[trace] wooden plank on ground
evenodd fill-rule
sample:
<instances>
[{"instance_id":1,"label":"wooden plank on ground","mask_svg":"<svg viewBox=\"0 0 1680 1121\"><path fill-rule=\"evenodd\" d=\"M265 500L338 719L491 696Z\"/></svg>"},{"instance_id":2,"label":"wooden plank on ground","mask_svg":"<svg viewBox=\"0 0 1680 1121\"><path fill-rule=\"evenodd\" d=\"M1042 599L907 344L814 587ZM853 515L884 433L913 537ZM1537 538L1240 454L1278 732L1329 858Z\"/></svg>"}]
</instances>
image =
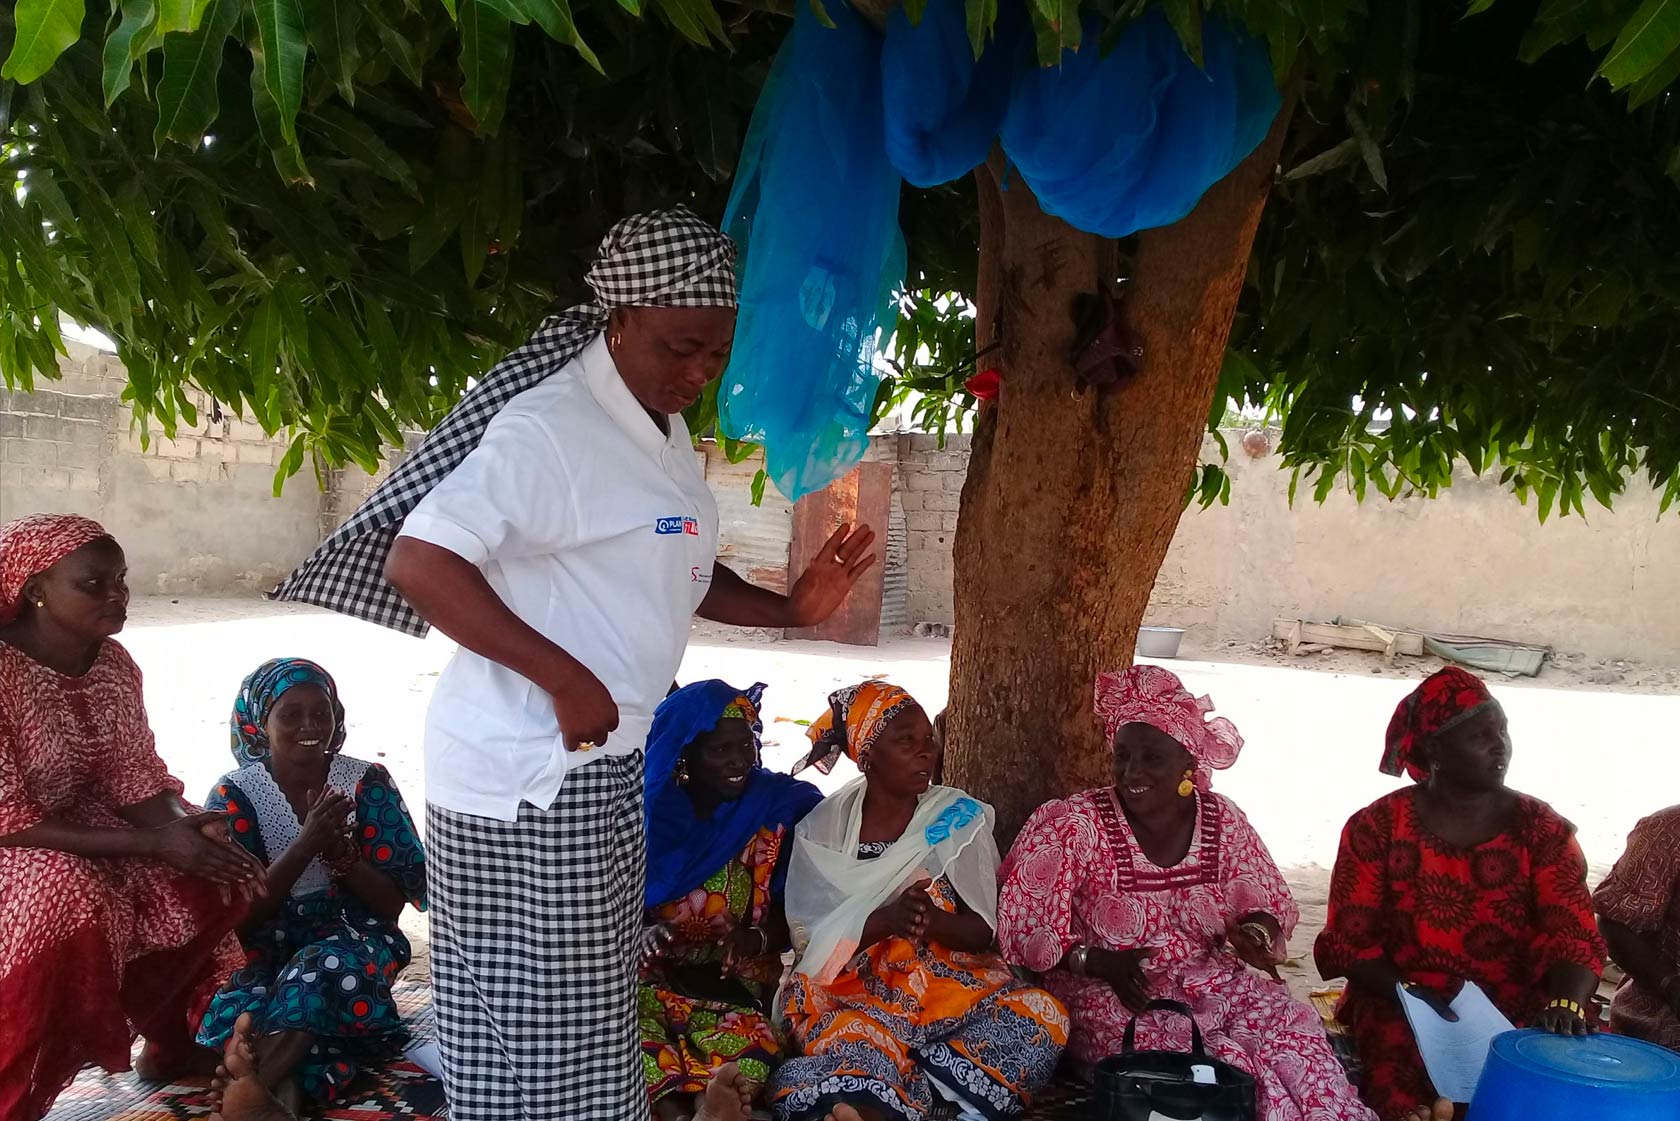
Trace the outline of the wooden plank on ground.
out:
<instances>
[{"instance_id":1,"label":"wooden plank on ground","mask_svg":"<svg viewBox=\"0 0 1680 1121\"><path fill-rule=\"evenodd\" d=\"M1326 623L1317 623L1296 619L1277 619L1274 623L1273 637L1290 644L1292 650L1302 644L1314 644L1380 652L1391 658L1395 653L1418 657L1423 651L1423 635L1406 631L1391 632L1372 626L1344 626Z\"/></svg>"}]
</instances>

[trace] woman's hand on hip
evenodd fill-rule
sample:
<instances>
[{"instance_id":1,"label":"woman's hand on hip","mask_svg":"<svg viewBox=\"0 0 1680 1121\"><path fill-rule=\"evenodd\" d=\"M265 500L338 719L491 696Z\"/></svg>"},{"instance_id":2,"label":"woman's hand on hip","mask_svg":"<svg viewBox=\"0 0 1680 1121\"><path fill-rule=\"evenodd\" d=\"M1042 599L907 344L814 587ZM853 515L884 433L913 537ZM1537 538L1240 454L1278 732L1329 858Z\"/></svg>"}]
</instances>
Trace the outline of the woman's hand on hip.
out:
<instances>
[{"instance_id":1,"label":"woman's hand on hip","mask_svg":"<svg viewBox=\"0 0 1680 1121\"><path fill-rule=\"evenodd\" d=\"M242 895L261 891L265 869L251 855L232 841L226 834L227 815L218 811L207 811L183 816L150 831L153 856L176 869L219 885L240 888ZM221 839L214 839L210 834L219 829Z\"/></svg>"},{"instance_id":2,"label":"woman's hand on hip","mask_svg":"<svg viewBox=\"0 0 1680 1121\"><path fill-rule=\"evenodd\" d=\"M565 747L570 751L578 751L586 745L600 747L619 725L620 716L618 707L608 690L593 673L574 661L562 674L557 684L546 687L550 693Z\"/></svg>"}]
</instances>

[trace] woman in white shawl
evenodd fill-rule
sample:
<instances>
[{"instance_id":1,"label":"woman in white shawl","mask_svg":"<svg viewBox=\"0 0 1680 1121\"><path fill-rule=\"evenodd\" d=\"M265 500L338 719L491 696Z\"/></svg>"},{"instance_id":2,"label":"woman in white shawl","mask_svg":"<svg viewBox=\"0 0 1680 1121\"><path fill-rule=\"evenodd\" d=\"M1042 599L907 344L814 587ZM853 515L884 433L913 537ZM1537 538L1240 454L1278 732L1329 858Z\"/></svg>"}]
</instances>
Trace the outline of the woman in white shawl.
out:
<instances>
[{"instance_id":1,"label":"woman in white shawl","mask_svg":"<svg viewBox=\"0 0 1680 1121\"><path fill-rule=\"evenodd\" d=\"M993 947L999 853L992 837L992 808L951 787L931 785L941 755L927 714L906 692L883 681L870 681L832 694L828 711L809 729L814 748L803 764L828 771L843 751L863 775L825 800L797 827L787 883L786 906L797 959L777 1006L796 1057L781 1065L769 1084L776 1121L921 1121L937 1098L954 1102L968 1121L1018 1116L1051 1076L1067 1037L1067 1011L1048 993L1017 981Z\"/></svg>"}]
</instances>

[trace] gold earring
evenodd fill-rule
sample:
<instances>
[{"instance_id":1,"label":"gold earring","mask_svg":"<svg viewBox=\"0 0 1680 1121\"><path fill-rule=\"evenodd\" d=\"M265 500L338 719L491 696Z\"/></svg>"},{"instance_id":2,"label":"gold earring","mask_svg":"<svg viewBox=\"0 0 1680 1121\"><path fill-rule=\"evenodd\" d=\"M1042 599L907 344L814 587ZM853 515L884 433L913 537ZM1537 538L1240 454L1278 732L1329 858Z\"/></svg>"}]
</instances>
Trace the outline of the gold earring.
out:
<instances>
[{"instance_id":1,"label":"gold earring","mask_svg":"<svg viewBox=\"0 0 1680 1121\"><path fill-rule=\"evenodd\" d=\"M609 336L608 341L609 351L615 351L621 345L622 337L620 332L614 332Z\"/></svg>"},{"instance_id":2,"label":"gold earring","mask_svg":"<svg viewBox=\"0 0 1680 1121\"><path fill-rule=\"evenodd\" d=\"M676 772L676 781L679 786L686 786L690 780L689 772L685 761L679 763Z\"/></svg>"},{"instance_id":3,"label":"gold earring","mask_svg":"<svg viewBox=\"0 0 1680 1121\"><path fill-rule=\"evenodd\" d=\"M1195 787L1193 779L1195 773L1193 768L1186 771L1185 776L1178 785L1177 792L1180 797L1187 798L1194 794Z\"/></svg>"},{"instance_id":4,"label":"gold earring","mask_svg":"<svg viewBox=\"0 0 1680 1121\"><path fill-rule=\"evenodd\" d=\"M45 604L43 599L37 599L35 604L37 608L44 608Z\"/></svg>"}]
</instances>

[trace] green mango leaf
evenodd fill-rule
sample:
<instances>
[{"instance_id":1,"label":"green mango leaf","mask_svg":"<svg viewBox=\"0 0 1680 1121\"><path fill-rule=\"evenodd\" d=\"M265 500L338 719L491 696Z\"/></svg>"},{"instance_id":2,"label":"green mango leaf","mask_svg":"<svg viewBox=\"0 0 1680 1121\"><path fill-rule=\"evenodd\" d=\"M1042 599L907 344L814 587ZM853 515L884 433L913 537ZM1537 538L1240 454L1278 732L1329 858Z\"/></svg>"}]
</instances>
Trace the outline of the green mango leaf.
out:
<instances>
[{"instance_id":1,"label":"green mango leaf","mask_svg":"<svg viewBox=\"0 0 1680 1121\"><path fill-rule=\"evenodd\" d=\"M31 83L47 72L65 50L78 41L85 14L84 0L18 0L13 14L14 34L12 49L0 71L0 77L23 84Z\"/></svg>"},{"instance_id":2,"label":"green mango leaf","mask_svg":"<svg viewBox=\"0 0 1680 1121\"><path fill-rule=\"evenodd\" d=\"M997 18L997 0L965 0L966 25L971 46L977 59L983 51L988 35Z\"/></svg>"},{"instance_id":3,"label":"green mango leaf","mask_svg":"<svg viewBox=\"0 0 1680 1121\"><path fill-rule=\"evenodd\" d=\"M158 0L158 26L160 33L179 32L192 32L198 29L207 10L210 0Z\"/></svg>"},{"instance_id":4,"label":"green mango leaf","mask_svg":"<svg viewBox=\"0 0 1680 1121\"><path fill-rule=\"evenodd\" d=\"M727 44L727 37L720 18L711 0L658 0L659 5L675 29L682 35L698 45L708 46L713 35L719 43Z\"/></svg>"},{"instance_id":5,"label":"green mango leaf","mask_svg":"<svg viewBox=\"0 0 1680 1121\"><path fill-rule=\"evenodd\" d=\"M300 0L250 0L258 35L258 44L253 47L253 64L276 111L275 120L281 143L297 152L295 122L302 103L304 71L308 53L304 14ZM273 139L264 135L271 147L277 147Z\"/></svg>"},{"instance_id":6,"label":"green mango leaf","mask_svg":"<svg viewBox=\"0 0 1680 1121\"><path fill-rule=\"evenodd\" d=\"M396 23L388 19L377 19L372 24L391 61L416 88L424 85L423 70L424 61L415 42L405 34Z\"/></svg>"},{"instance_id":7,"label":"green mango leaf","mask_svg":"<svg viewBox=\"0 0 1680 1121\"><path fill-rule=\"evenodd\" d=\"M523 0L523 8L551 39L574 48L587 64L604 76L605 71L599 59L577 31L568 0Z\"/></svg>"},{"instance_id":8,"label":"green mango leaf","mask_svg":"<svg viewBox=\"0 0 1680 1121\"><path fill-rule=\"evenodd\" d=\"M119 21L109 34L103 49L102 84L105 105L108 109L130 85L135 62L155 45L159 32L157 25L158 12L153 0L128 0L122 7Z\"/></svg>"},{"instance_id":9,"label":"green mango leaf","mask_svg":"<svg viewBox=\"0 0 1680 1121\"><path fill-rule=\"evenodd\" d=\"M422 196L412 170L405 159L386 144L376 131L362 120L344 109L329 105L317 112L303 116L303 124L310 131L318 135L343 154L382 177L398 184L414 199L419 200Z\"/></svg>"},{"instance_id":10,"label":"green mango leaf","mask_svg":"<svg viewBox=\"0 0 1680 1121\"><path fill-rule=\"evenodd\" d=\"M1675 50L1680 49L1680 0L1646 0L1625 24L1598 72L1618 89L1631 85L1655 71Z\"/></svg>"},{"instance_id":11,"label":"green mango leaf","mask_svg":"<svg viewBox=\"0 0 1680 1121\"><path fill-rule=\"evenodd\" d=\"M499 125L505 105L511 69L512 34L510 21L487 0L463 0L458 11L461 46L460 60L465 79L462 98L481 135L493 134Z\"/></svg>"},{"instance_id":12,"label":"green mango leaf","mask_svg":"<svg viewBox=\"0 0 1680 1121\"><path fill-rule=\"evenodd\" d=\"M334 0L302 0L307 42L332 78L341 96L348 105L355 103L355 76L362 63L357 41L364 8L363 3Z\"/></svg>"},{"instance_id":13,"label":"green mango leaf","mask_svg":"<svg viewBox=\"0 0 1680 1121\"><path fill-rule=\"evenodd\" d=\"M1633 109L1644 105L1664 92L1680 77L1680 48L1672 53L1656 68L1633 84L1629 90L1629 108Z\"/></svg>"},{"instance_id":14,"label":"green mango leaf","mask_svg":"<svg viewBox=\"0 0 1680 1121\"><path fill-rule=\"evenodd\" d=\"M269 68L267 60L268 53L261 39L261 33L254 26L255 16L246 22L249 29L246 36L253 64L250 79L252 94L252 106L260 134L280 175L290 184L312 184L313 180L304 161L295 137L295 116L291 124L291 140L288 139L285 114L268 80Z\"/></svg>"},{"instance_id":15,"label":"green mango leaf","mask_svg":"<svg viewBox=\"0 0 1680 1121\"><path fill-rule=\"evenodd\" d=\"M822 0L809 0L811 10L823 27L835 30L837 26Z\"/></svg>"},{"instance_id":16,"label":"green mango leaf","mask_svg":"<svg viewBox=\"0 0 1680 1121\"><path fill-rule=\"evenodd\" d=\"M1201 9L1200 0L1162 0L1162 10L1186 51L1199 68L1204 65Z\"/></svg>"},{"instance_id":17,"label":"green mango leaf","mask_svg":"<svg viewBox=\"0 0 1680 1121\"><path fill-rule=\"evenodd\" d=\"M192 33L165 36L163 42L163 73L156 92L157 114L154 141L159 148L170 138L195 150L218 111L217 80L221 67L226 39L236 25L240 12L238 0L214 0L200 28Z\"/></svg>"},{"instance_id":18,"label":"green mango leaf","mask_svg":"<svg viewBox=\"0 0 1680 1121\"><path fill-rule=\"evenodd\" d=\"M641 0L618 0L619 6L633 16L640 18L643 13L643 8Z\"/></svg>"},{"instance_id":19,"label":"green mango leaf","mask_svg":"<svg viewBox=\"0 0 1680 1121\"><path fill-rule=\"evenodd\" d=\"M908 20L912 26L919 26L925 12L927 0L904 0L903 7Z\"/></svg>"},{"instance_id":20,"label":"green mango leaf","mask_svg":"<svg viewBox=\"0 0 1680 1121\"><path fill-rule=\"evenodd\" d=\"M766 470L761 468L755 474L751 484L751 502L754 507L762 506L766 485L768 481L768 476Z\"/></svg>"}]
</instances>

